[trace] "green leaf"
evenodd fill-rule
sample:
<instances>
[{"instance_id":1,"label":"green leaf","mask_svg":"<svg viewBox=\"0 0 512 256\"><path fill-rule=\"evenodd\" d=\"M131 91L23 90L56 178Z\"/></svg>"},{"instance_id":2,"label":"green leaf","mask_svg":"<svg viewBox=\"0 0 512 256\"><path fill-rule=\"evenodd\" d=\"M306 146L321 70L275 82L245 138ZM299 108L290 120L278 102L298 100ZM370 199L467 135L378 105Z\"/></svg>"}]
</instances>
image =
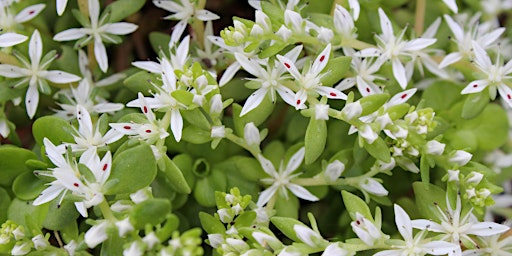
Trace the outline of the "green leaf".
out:
<instances>
[{"instance_id":1,"label":"green leaf","mask_svg":"<svg viewBox=\"0 0 512 256\"><path fill-rule=\"evenodd\" d=\"M32 200L39 196L40 193L44 190L45 186L44 186L47 182L39 179L31 172L24 172L15 179L12 185L12 189L17 198L24 200Z\"/></svg>"},{"instance_id":2,"label":"green leaf","mask_svg":"<svg viewBox=\"0 0 512 256\"><path fill-rule=\"evenodd\" d=\"M46 217L43 223L43 227L50 230L60 230L65 228L70 222L74 222L80 216L73 202L69 200L65 200L59 205L59 200L54 200L49 203L48 213L47 211Z\"/></svg>"},{"instance_id":3,"label":"green leaf","mask_svg":"<svg viewBox=\"0 0 512 256\"><path fill-rule=\"evenodd\" d=\"M300 205L298 198L293 194L291 192L287 191L286 193L288 193L288 198L282 197L281 193L277 193L277 197L275 205L276 215L275 213L276 216L287 217L297 219L298 217L298 212Z\"/></svg>"},{"instance_id":4,"label":"green leaf","mask_svg":"<svg viewBox=\"0 0 512 256\"><path fill-rule=\"evenodd\" d=\"M182 135L182 139L187 142L189 142L195 144L203 144L208 142L212 140L210 132L196 126L186 126L183 130Z\"/></svg>"},{"instance_id":5,"label":"green leaf","mask_svg":"<svg viewBox=\"0 0 512 256\"><path fill-rule=\"evenodd\" d=\"M15 98L23 96L23 90L21 90L17 88L13 88L5 84L1 86L0 87L0 103L6 102L9 100L15 99ZM7 83L6 81L2 81L2 83Z\"/></svg>"},{"instance_id":6,"label":"green leaf","mask_svg":"<svg viewBox=\"0 0 512 256\"><path fill-rule=\"evenodd\" d=\"M330 60L329 61L324 70L328 70L322 78L321 81L324 86L329 86L329 87L340 81L342 78L346 77L346 74L350 67L350 62L351 64L352 57L348 56L339 56L341 57L334 58Z\"/></svg>"},{"instance_id":7,"label":"green leaf","mask_svg":"<svg viewBox=\"0 0 512 256\"><path fill-rule=\"evenodd\" d=\"M211 215L205 212L199 212L199 218L202 226L205 231L209 234L215 234L217 233L224 234L226 230L223 223L218 219Z\"/></svg>"},{"instance_id":8,"label":"green leaf","mask_svg":"<svg viewBox=\"0 0 512 256\"><path fill-rule=\"evenodd\" d=\"M171 93L171 94L173 98L187 106L191 104L192 104L193 100L194 97L192 93L184 90L176 90Z\"/></svg>"},{"instance_id":9,"label":"green leaf","mask_svg":"<svg viewBox=\"0 0 512 256\"><path fill-rule=\"evenodd\" d=\"M244 127L247 123L252 122L257 126L261 124L273 113L274 105L271 100L269 96L267 95L259 106L252 110L240 118L240 112L241 114L242 107L236 103L232 104L233 114L233 118L236 134L243 134Z\"/></svg>"},{"instance_id":10,"label":"green leaf","mask_svg":"<svg viewBox=\"0 0 512 256\"><path fill-rule=\"evenodd\" d=\"M187 154L180 154L175 156L172 160L174 163L180 170L186 180L189 187L191 188L195 187L196 177L193 172L193 164L194 164L193 160L191 156Z\"/></svg>"},{"instance_id":11,"label":"green leaf","mask_svg":"<svg viewBox=\"0 0 512 256\"><path fill-rule=\"evenodd\" d=\"M30 228L35 230L39 230L42 228L42 224L45 219L50 204L45 204L37 206L32 205L32 203L28 201L23 201L17 198L13 198L8 210L7 214L7 218L19 224Z\"/></svg>"},{"instance_id":12,"label":"green leaf","mask_svg":"<svg viewBox=\"0 0 512 256\"><path fill-rule=\"evenodd\" d=\"M306 130L305 139L305 163L308 165L314 162L323 152L326 144L327 134L327 128L325 120L318 120L311 116L308 126Z\"/></svg>"},{"instance_id":13,"label":"green leaf","mask_svg":"<svg viewBox=\"0 0 512 256\"><path fill-rule=\"evenodd\" d=\"M25 164L26 160L37 159L37 156L33 152L26 149L14 147L15 146L2 146L0 149L0 185L2 186L9 187L17 176L30 170Z\"/></svg>"},{"instance_id":14,"label":"green leaf","mask_svg":"<svg viewBox=\"0 0 512 256\"><path fill-rule=\"evenodd\" d=\"M489 102L489 98L486 93L480 92L481 93L477 93L469 94L464 102L463 108L462 111L462 118L466 119L470 119L474 118L480 114L482 113Z\"/></svg>"},{"instance_id":15,"label":"green leaf","mask_svg":"<svg viewBox=\"0 0 512 256\"><path fill-rule=\"evenodd\" d=\"M108 189L105 193L106 195L110 195L126 193L132 193L149 185L156 176L157 170L156 161L151 148L147 145L143 144L126 150L116 155L113 160L111 174L108 180L117 180L118 182Z\"/></svg>"},{"instance_id":16,"label":"green leaf","mask_svg":"<svg viewBox=\"0 0 512 256\"><path fill-rule=\"evenodd\" d=\"M71 135L75 133L69 122L61 118L54 116L45 116L37 119L33 124L32 129L33 134L36 141L39 145L43 145L43 140L46 136L53 144L58 145L64 142L74 142L74 137Z\"/></svg>"},{"instance_id":17,"label":"green leaf","mask_svg":"<svg viewBox=\"0 0 512 256\"><path fill-rule=\"evenodd\" d=\"M355 213L357 212L364 216L366 218L372 221L373 221L373 217L369 208L365 201L359 197L351 193L344 190L342 191L341 192L342 196L347 212L349 212L352 219L355 220Z\"/></svg>"},{"instance_id":18,"label":"green leaf","mask_svg":"<svg viewBox=\"0 0 512 256\"><path fill-rule=\"evenodd\" d=\"M300 225L304 226L306 225L294 218L282 217L273 217L269 220L271 220L272 224L276 226L281 232L289 238L296 242L300 242L301 241L296 234L295 230L293 229L294 225Z\"/></svg>"},{"instance_id":19,"label":"green leaf","mask_svg":"<svg viewBox=\"0 0 512 256\"><path fill-rule=\"evenodd\" d=\"M170 183L172 189L179 193L189 194L191 193L191 189L188 185L186 180L183 175L181 170L180 169L168 156L163 156L163 160L165 164L165 170L162 170L165 174Z\"/></svg>"},{"instance_id":20,"label":"green leaf","mask_svg":"<svg viewBox=\"0 0 512 256\"><path fill-rule=\"evenodd\" d=\"M235 223L235 227L239 228L240 227L247 227L253 224L255 220L257 215L255 211L245 211L236 218Z\"/></svg>"},{"instance_id":21,"label":"green leaf","mask_svg":"<svg viewBox=\"0 0 512 256\"><path fill-rule=\"evenodd\" d=\"M151 45L153 49L156 53L160 53L162 49L167 49L171 38L170 35L160 32L151 32L149 35L149 40Z\"/></svg>"},{"instance_id":22,"label":"green leaf","mask_svg":"<svg viewBox=\"0 0 512 256\"><path fill-rule=\"evenodd\" d=\"M380 137L378 137L372 144L364 143L364 147L370 155L377 159L382 161L388 163L391 161L391 157L389 149L386 144L384 140Z\"/></svg>"},{"instance_id":23,"label":"green leaf","mask_svg":"<svg viewBox=\"0 0 512 256\"><path fill-rule=\"evenodd\" d=\"M146 0L118 0L113 2L106 8L105 12L110 12L110 22L113 23L118 22L137 12L143 7L146 2Z\"/></svg>"},{"instance_id":24,"label":"green leaf","mask_svg":"<svg viewBox=\"0 0 512 256\"><path fill-rule=\"evenodd\" d=\"M276 55L288 45L288 44L281 42L275 42L274 44L262 50L258 55L259 58L262 59L271 57Z\"/></svg>"},{"instance_id":25,"label":"green leaf","mask_svg":"<svg viewBox=\"0 0 512 256\"><path fill-rule=\"evenodd\" d=\"M184 120L195 126L204 130L210 130L211 125L210 124L199 108L194 108L194 109L181 112L181 114Z\"/></svg>"},{"instance_id":26,"label":"green leaf","mask_svg":"<svg viewBox=\"0 0 512 256\"><path fill-rule=\"evenodd\" d=\"M421 155L420 164L420 173L422 182L429 183L430 183L430 165L428 159L428 155L424 154Z\"/></svg>"},{"instance_id":27,"label":"green leaf","mask_svg":"<svg viewBox=\"0 0 512 256\"><path fill-rule=\"evenodd\" d=\"M461 89L456 83L444 80L434 82L434 83L425 89L422 95L422 100L425 108L429 107L437 111L442 110L448 109L454 104L462 97L460 94Z\"/></svg>"},{"instance_id":28,"label":"green leaf","mask_svg":"<svg viewBox=\"0 0 512 256\"><path fill-rule=\"evenodd\" d=\"M428 183L420 182L413 182L413 188L416 199L416 204L420 213L422 217L427 219L431 219L435 221L440 221L438 217L439 215L439 211L435 205L439 205L443 210L446 205L446 195L445 191L441 188L432 184Z\"/></svg>"},{"instance_id":29,"label":"green leaf","mask_svg":"<svg viewBox=\"0 0 512 256\"><path fill-rule=\"evenodd\" d=\"M118 234L118 231L115 229L107 229L107 233L108 239L107 239L102 243L101 248L100 256L103 256L116 255L120 252L123 251L123 245L125 242L125 238L121 238Z\"/></svg>"},{"instance_id":30,"label":"green leaf","mask_svg":"<svg viewBox=\"0 0 512 256\"><path fill-rule=\"evenodd\" d=\"M171 214L171 205L169 201L165 199L153 198L152 199L148 199L140 203L135 205L131 210L129 218L135 229L143 229L148 224L154 226L163 222L166 218L167 214Z\"/></svg>"},{"instance_id":31,"label":"green leaf","mask_svg":"<svg viewBox=\"0 0 512 256\"><path fill-rule=\"evenodd\" d=\"M202 206L207 207L213 207L216 205L215 196L216 191L226 192L226 178L223 172L218 170L213 169L208 177L197 180L195 188L193 192L194 197L198 203Z\"/></svg>"},{"instance_id":32,"label":"green leaf","mask_svg":"<svg viewBox=\"0 0 512 256\"><path fill-rule=\"evenodd\" d=\"M157 81L157 75L146 71L140 71L130 76L124 80L124 83L126 87L135 93L141 92L142 93L146 96L150 96L149 91L152 90L153 86L151 83Z\"/></svg>"},{"instance_id":33,"label":"green leaf","mask_svg":"<svg viewBox=\"0 0 512 256\"><path fill-rule=\"evenodd\" d=\"M5 189L1 187L0 188L0 223L4 223L7 219L8 208L11 202L11 199L9 195Z\"/></svg>"},{"instance_id":34,"label":"green leaf","mask_svg":"<svg viewBox=\"0 0 512 256\"><path fill-rule=\"evenodd\" d=\"M378 110L381 106L385 104L389 98L389 94L383 93L379 94L375 94L369 95L360 99L359 101L361 105L363 110L361 116L364 116L372 113Z\"/></svg>"}]
</instances>

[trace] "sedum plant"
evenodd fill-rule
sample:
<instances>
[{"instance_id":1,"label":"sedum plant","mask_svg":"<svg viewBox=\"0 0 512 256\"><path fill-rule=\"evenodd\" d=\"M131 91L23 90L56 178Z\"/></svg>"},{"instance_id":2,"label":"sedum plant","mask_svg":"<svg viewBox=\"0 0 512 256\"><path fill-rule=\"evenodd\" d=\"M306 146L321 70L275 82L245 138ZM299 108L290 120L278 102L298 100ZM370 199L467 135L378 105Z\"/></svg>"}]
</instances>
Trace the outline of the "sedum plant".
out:
<instances>
[{"instance_id":1,"label":"sedum plant","mask_svg":"<svg viewBox=\"0 0 512 256\"><path fill-rule=\"evenodd\" d=\"M0 0L0 224L0 254L5 255L438 255L512 255L511 218L512 141L510 136L512 107L512 45L507 28L512 8L509 0L382 1L332 0L321 1L281 0L248 1L164 0L55 0ZM246 17L233 17L224 10L214 8L217 3L247 11ZM227 18L233 24L223 28L219 20Z\"/></svg>"}]
</instances>

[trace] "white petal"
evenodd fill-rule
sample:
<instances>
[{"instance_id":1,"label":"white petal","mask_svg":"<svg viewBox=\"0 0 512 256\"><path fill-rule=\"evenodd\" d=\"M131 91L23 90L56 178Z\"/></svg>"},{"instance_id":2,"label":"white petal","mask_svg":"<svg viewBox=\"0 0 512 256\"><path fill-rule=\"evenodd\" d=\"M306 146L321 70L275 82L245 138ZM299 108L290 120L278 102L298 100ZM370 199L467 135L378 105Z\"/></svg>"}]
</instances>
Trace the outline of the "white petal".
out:
<instances>
[{"instance_id":1,"label":"white petal","mask_svg":"<svg viewBox=\"0 0 512 256\"><path fill-rule=\"evenodd\" d=\"M93 137L93 127L90 115L86 108L80 105L78 105L76 110L76 114L79 125L79 132L87 137Z\"/></svg>"},{"instance_id":2,"label":"white petal","mask_svg":"<svg viewBox=\"0 0 512 256\"><path fill-rule=\"evenodd\" d=\"M441 69L450 65L462 59L462 54L458 52L454 52L445 56L439 65L439 69L440 67Z\"/></svg>"},{"instance_id":3,"label":"white petal","mask_svg":"<svg viewBox=\"0 0 512 256\"><path fill-rule=\"evenodd\" d=\"M29 43L29 56L32 63L32 66L39 66L39 62L41 58L42 54L42 49L43 45L42 44L42 40L40 34L38 30L34 30Z\"/></svg>"},{"instance_id":4,"label":"white petal","mask_svg":"<svg viewBox=\"0 0 512 256\"><path fill-rule=\"evenodd\" d=\"M166 1L154 0L153 3L156 6L163 9L167 10L167 11L175 13L183 11L184 8L176 3L172 1Z\"/></svg>"},{"instance_id":5,"label":"white petal","mask_svg":"<svg viewBox=\"0 0 512 256\"><path fill-rule=\"evenodd\" d=\"M135 61L137 62L132 62L132 65L138 68L154 73L159 74L162 72L162 68L161 64L153 61Z\"/></svg>"},{"instance_id":6,"label":"white petal","mask_svg":"<svg viewBox=\"0 0 512 256\"><path fill-rule=\"evenodd\" d=\"M170 124L173 135L176 141L178 142L181 140L183 125L183 120L181 115L178 109L172 109L171 118Z\"/></svg>"},{"instance_id":7,"label":"white petal","mask_svg":"<svg viewBox=\"0 0 512 256\"><path fill-rule=\"evenodd\" d=\"M89 17L90 17L92 27L97 27L98 25L97 23L98 21L100 9L100 5L99 0L88 0Z\"/></svg>"},{"instance_id":8,"label":"white petal","mask_svg":"<svg viewBox=\"0 0 512 256\"><path fill-rule=\"evenodd\" d=\"M276 89L281 98L288 104L292 106L295 106L295 95L292 90L284 86L280 85Z\"/></svg>"},{"instance_id":9,"label":"white petal","mask_svg":"<svg viewBox=\"0 0 512 256\"><path fill-rule=\"evenodd\" d=\"M331 50L331 44L328 44L325 48L319 55L315 60L309 72L313 74L318 74L324 69L328 62Z\"/></svg>"},{"instance_id":10,"label":"white petal","mask_svg":"<svg viewBox=\"0 0 512 256\"><path fill-rule=\"evenodd\" d=\"M278 188L278 186L273 185L271 186L260 193L258 198L257 205L257 206L261 207L265 205L272 197L276 192Z\"/></svg>"},{"instance_id":11,"label":"white petal","mask_svg":"<svg viewBox=\"0 0 512 256\"><path fill-rule=\"evenodd\" d=\"M477 80L469 83L461 92L461 94L467 94L480 92L486 88L488 86L489 82L488 80Z\"/></svg>"},{"instance_id":12,"label":"white petal","mask_svg":"<svg viewBox=\"0 0 512 256\"><path fill-rule=\"evenodd\" d=\"M267 89L261 88L260 88L250 95L247 99L244 105L240 114L240 116L242 116L246 114L258 106L259 106L265 97L268 91Z\"/></svg>"},{"instance_id":13,"label":"white petal","mask_svg":"<svg viewBox=\"0 0 512 256\"><path fill-rule=\"evenodd\" d=\"M169 48L170 48L174 47L175 43L180 39L184 31L188 24L186 20L182 20L178 22L172 29L171 39L169 43Z\"/></svg>"},{"instance_id":14,"label":"white petal","mask_svg":"<svg viewBox=\"0 0 512 256\"><path fill-rule=\"evenodd\" d=\"M422 245L422 247L426 253L434 255L444 255L449 254L458 249L459 246L445 241L434 241Z\"/></svg>"},{"instance_id":15,"label":"white petal","mask_svg":"<svg viewBox=\"0 0 512 256\"><path fill-rule=\"evenodd\" d=\"M118 130L110 129L103 137L103 142L107 144L110 144L118 140L123 137L123 134L117 131Z\"/></svg>"},{"instance_id":16,"label":"white petal","mask_svg":"<svg viewBox=\"0 0 512 256\"><path fill-rule=\"evenodd\" d=\"M379 13L380 22L382 33L383 40L387 42L391 40L390 39L394 38L394 33L391 22L385 13L380 7L378 11Z\"/></svg>"},{"instance_id":17,"label":"white petal","mask_svg":"<svg viewBox=\"0 0 512 256\"><path fill-rule=\"evenodd\" d=\"M106 33L108 33L116 35L125 35L133 32L139 27L136 25L131 23L123 22L119 22L115 23L107 24L104 27Z\"/></svg>"},{"instance_id":18,"label":"white petal","mask_svg":"<svg viewBox=\"0 0 512 256\"><path fill-rule=\"evenodd\" d=\"M263 170L268 174L273 177L275 177L278 175L272 162L267 159L262 155L258 155L258 159Z\"/></svg>"},{"instance_id":19,"label":"white petal","mask_svg":"<svg viewBox=\"0 0 512 256\"><path fill-rule=\"evenodd\" d=\"M442 21L440 17L439 17L423 32L422 37L425 38L434 38L437 31Z\"/></svg>"},{"instance_id":20,"label":"white petal","mask_svg":"<svg viewBox=\"0 0 512 256\"><path fill-rule=\"evenodd\" d=\"M0 64L0 76L3 76L9 78L18 78L22 77L29 76L29 70L21 68L17 66L6 64Z\"/></svg>"},{"instance_id":21,"label":"white petal","mask_svg":"<svg viewBox=\"0 0 512 256\"><path fill-rule=\"evenodd\" d=\"M57 0L56 5L58 15L61 16L65 10L67 5L68 0Z\"/></svg>"},{"instance_id":22,"label":"white petal","mask_svg":"<svg viewBox=\"0 0 512 256\"><path fill-rule=\"evenodd\" d=\"M404 250L396 249L394 250L386 250L375 253L373 256L394 256L401 255L401 254L403 251Z\"/></svg>"},{"instance_id":23,"label":"white petal","mask_svg":"<svg viewBox=\"0 0 512 256\"><path fill-rule=\"evenodd\" d=\"M402 92L395 95L386 103L386 106L389 107L397 105L404 103L414 95L417 90L417 88L413 88Z\"/></svg>"},{"instance_id":24,"label":"white petal","mask_svg":"<svg viewBox=\"0 0 512 256\"><path fill-rule=\"evenodd\" d=\"M138 133L137 129L141 126L140 124L130 123L111 123L108 125L117 131L125 135L137 135Z\"/></svg>"},{"instance_id":25,"label":"white petal","mask_svg":"<svg viewBox=\"0 0 512 256\"><path fill-rule=\"evenodd\" d=\"M78 76L63 71L55 70L53 71L47 71L44 77L46 79L51 82L59 84L69 83L79 81L81 78Z\"/></svg>"},{"instance_id":26,"label":"white petal","mask_svg":"<svg viewBox=\"0 0 512 256\"><path fill-rule=\"evenodd\" d=\"M407 241L411 241L413 240L412 233L412 227L410 218L408 215L399 205L395 204L394 206L395 218L396 225L400 233L406 242Z\"/></svg>"},{"instance_id":27,"label":"white petal","mask_svg":"<svg viewBox=\"0 0 512 256\"><path fill-rule=\"evenodd\" d=\"M462 42L464 39L464 32L461 26L453 20L450 16L445 14L444 17L449 27L457 41Z\"/></svg>"},{"instance_id":28,"label":"white petal","mask_svg":"<svg viewBox=\"0 0 512 256\"><path fill-rule=\"evenodd\" d=\"M299 198L310 201L317 201L320 199L314 195L306 189L301 186L291 183L287 185L287 187L293 194Z\"/></svg>"},{"instance_id":29,"label":"white petal","mask_svg":"<svg viewBox=\"0 0 512 256\"><path fill-rule=\"evenodd\" d=\"M315 91L321 95L331 99L340 99L345 100L347 99L347 95L343 93L336 89L330 87L322 86L317 86L315 89Z\"/></svg>"},{"instance_id":30,"label":"white petal","mask_svg":"<svg viewBox=\"0 0 512 256\"><path fill-rule=\"evenodd\" d=\"M251 74L257 77L261 77L262 75L263 70L259 63L253 60L248 58L244 55L240 53L236 53L234 54L236 59L244 69L245 70Z\"/></svg>"},{"instance_id":31,"label":"white petal","mask_svg":"<svg viewBox=\"0 0 512 256\"><path fill-rule=\"evenodd\" d=\"M27 93L25 97L25 101L26 109L27 113L30 118L33 118L37 109L39 98L39 93L37 87L37 85L30 85L28 88Z\"/></svg>"},{"instance_id":32,"label":"white petal","mask_svg":"<svg viewBox=\"0 0 512 256\"><path fill-rule=\"evenodd\" d=\"M354 19L356 21L358 20L360 12L360 8L359 1L357 0L348 0L348 3Z\"/></svg>"},{"instance_id":33,"label":"white petal","mask_svg":"<svg viewBox=\"0 0 512 256\"><path fill-rule=\"evenodd\" d=\"M455 13L459 12L458 11L458 8L455 0L443 0L444 3Z\"/></svg>"},{"instance_id":34,"label":"white petal","mask_svg":"<svg viewBox=\"0 0 512 256\"><path fill-rule=\"evenodd\" d=\"M98 224L93 226L85 233L84 240L89 248L93 248L107 239L108 239L108 236L106 232L108 226L108 222L106 221L102 221L102 222Z\"/></svg>"},{"instance_id":35,"label":"white petal","mask_svg":"<svg viewBox=\"0 0 512 256\"><path fill-rule=\"evenodd\" d=\"M512 107L512 89L505 85L501 85L497 87L500 95L504 101L508 104L508 106Z\"/></svg>"},{"instance_id":36,"label":"white petal","mask_svg":"<svg viewBox=\"0 0 512 256\"><path fill-rule=\"evenodd\" d=\"M294 63L289 59L283 56L279 55L277 55L278 60L283 64L286 69L295 79L300 80L302 79L302 77Z\"/></svg>"},{"instance_id":37,"label":"white petal","mask_svg":"<svg viewBox=\"0 0 512 256\"><path fill-rule=\"evenodd\" d=\"M376 57L380 55L381 54L381 50L377 48L365 48L367 49L360 50L360 51L355 53L354 56L357 57Z\"/></svg>"},{"instance_id":38,"label":"white petal","mask_svg":"<svg viewBox=\"0 0 512 256\"><path fill-rule=\"evenodd\" d=\"M300 165L301 165L305 155L305 149L306 148L302 147L292 156L288 162L286 167L284 173L288 175L292 173L293 171L297 170Z\"/></svg>"},{"instance_id":39,"label":"white petal","mask_svg":"<svg viewBox=\"0 0 512 256\"><path fill-rule=\"evenodd\" d=\"M107 152L101 161L99 167L100 165L101 175L96 177L98 183L99 182L100 184L104 184L105 182L109 177L111 172L112 158L110 151L107 151Z\"/></svg>"},{"instance_id":40,"label":"white petal","mask_svg":"<svg viewBox=\"0 0 512 256\"><path fill-rule=\"evenodd\" d=\"M108 58L105 47L103 43L100 38L95 38L94 45L94 49L95 57L101 70L105 73L107 71L108 67ZM94 1L96 0L91 0Z\"/></svg>"},{"instance_id":41,"label":"white petal","mask_svg":"<svg viewBox=\"0 0 512 256\"><path fill-rule=\"evenodd\" d=\"M8 47L16 45L25 41L29 38L25 36L20 34L14 33L5 33L0 35L0 47Z\"/></svg>"},{"instance_id":42,"label":"white petal","mask_svg":"<svg viewBox=\"0 0 512 256\"><path fill-rule=\"evenodd\" d=\"M104 103L99 103L93 106L93 108L94 112L99 113L112 113L120 110L124 108L124 105L120 103L116 103L102 102Z\"/></svg>"},{"instance_id":43,"label":"white petal","mask_svg":"<svg viewBox=\"0 0 512 256\"><path fill-rule=\"evenodd\" d=\"M395 58L392 60L392 64L393 74L395 78L403 90L404 89L407 87L407 79L405 71L405 69L399 58Z\"/></svg>"},{"instance_id":44,"label":"white petal","mask_svg":"<svg viewBox=\"0 0 512 256\"><path fill-rule=\"evenodd\" d=\"M231 80L239 69L240 69L241 65L237 62L235 62L226 68L226 69L223 74L219 81L219 87L221 87L223 86Z\"/></svg>"},{"instance_id":45,"label":"white petal","mask_svg":"<svg viewBox=\"0 0 512 256\"><path fill-rule=\"evenodd\" d=\"M402 49L402 50L407 51L417 51L425 48L435 43L437 39L427 38L416 38L418 39L414 39L406 43Z\"/></svg>"},{"instance_id":46,"label":"white petal","mask_svg":"<svg viewBox=\"0 0 512 256\"><path fill-rule=\"evenodd\" d=\"M371 194L372 194L379 196L384 196L388 195L388 191L385 189L383 185L376 180L372 178L367 178L361 182L359 184L361 188Z\"/></svg>"},{"instance_id":47,"label":"white petal","mask_svg":"<svg viewBox=\"0 0 512 256\"><path fill-rule=\"evenodd\" d=\"M37 4L28 7L24 9L17 14L14 19L16 23L23 23L32 19L38 15L45 7L45 4Z\"/></svg>"},{"instance_id":48,"label":"white petal","mask_svg":"<svg viewBox=\"0 0 512 256\"><path fill-rule=\"evenodd\" d=\"M128 76L125 74L121 73L117 73L102 79L101 80L96 82L95 84L97 87L101 87L111 85L120 81L126 78Z\"/></svg>"},{"instance_id":49,"label":"white petal","mask_svg":"<svg viewBox=\"0 0 512 256\"><path fill-rule=\"evenodd\" d=\"M481 222L473 225L472 224L471 228L465 233L480 236L489 236L499 234L506 232L509 228L508 226L492 222Z\"/></svg>"},{"instance_id":50,"label":"white petal","mask_svg":"<svg viewBox=\"0 0 512 256\"><path fill-rule=\"evenodd\" d=\"M76 202L74 203L75 207L82 217L87 218L88 216L87 208L86 207L84 203L82 202Z\"/></svg>"},{"instance_id":51,"label":"white petal","mask_svg":"<svg viewBox=\"0 0 512 256\"><path fill-rule=\"evenodd\" d=\"M297 224L293 225L293 229L298 238L303 242L308 245L312 247L316 247L317 245L314 240L318 241L319 240L323 240L323 238L317 233L310 228L307 227L303 225Z\"/></svg>"},{"instance_id":52,"label":"white petal","mask_svg":"<svg viewBox=\"0 0 512 256\"><path fill-rule=\"evenodd\" d=\"M494 29L490 32L481 36L478 40L478 42L483 48L487 48L488 46L492 44L505 32L505 28L501 28L503 27L495 29Z\"/></svg>"},{"instance_id":53,"label":"white petal","mask_svg":"<svg viewBox=\"0 0 512 256\"><path fill-rule=\"evenodd\" d=\"M370 83L366 81L359 76L356 77L358 91L360 92L363 97L374 94L382 93L382 92L374 83Z\"/></svg>"},{"instance_id":54,"label":"white petal","mask_svg":"<svg viewBox=\"0 0 512 256\"><path fill-rule=\"evenodd\" d=\"M475 55L475 60L478 65L482 68L487 69L492 66L492 63L490 58L486 51L477 43L473 41L472 43L473 51Z\"/></svg>"},{"instance_id":55,"label":"white petal","mask_svg":"<svg viewBox=\"0 0 512 256\"><path fill-rule=\"evenodd\" d=\"M196 17L200 20L204 21L215 20L220 19L220 16L207 10L201 9L203 10L197 10L195 13Z\"/></svg>"},{"instance_id":56,"label":"white petal","mask_svg":"<svg viewBox=\"0 0 512 256\"><path fill-rule=\"evenodd\" d=\"M176 50L176 60L178 61L173 61L173 65L179 65L172 68L178 69L181 69L183 65L185 65L187 57L188 57L190 42L190 37L188 34L182 41Z\"/></svg>"},{"instance_id":57,"label":"white petal","mask_svg":"<svg viewBox=\"0 0 512 256\"><path fill-rule=\"evenodd\" d=\"M82 28L73 28L61 32L57 34L53 37L53 40L58 41L66 41L75 40L83 37L87 35L85 30Z\"/></svg>"},{"instance_id":58,"label":"white petal","mask_svg":"<svg viewBox=\"0 0 512 256\"><path fill-rule=\"evenodd\" d=\"M292 28L296 30L301 30L302 26L303 19L300 14L291 10L287 9L286 9L284 13L284 18L286 26Z\"/></svg>"},{"instance_id":59,"label":"white petal","mask_svg":"<svg viewBox=\"0 0 512 256\"><path fill-rule=\"evenodd\" d=\"M445 228L439 224L430 220L422 219L411 220L412 227L416 229L431 231L435 232L439 232L443 233L446 232Z\"/></svg>"},{"instance_id":60,"label":"white petal","mask_svg":"<svg viewBox=\"0 0 512 256\"><path fill-rule=\"evenodd\" d=\"M52 184L47 188L41 192L39 196L33 201L33 205L40 205L51 201L54 199L65 190L65 188L59 184L55 184L57 182L52 182L53 184Z\"/></svg>"}]
</instances>

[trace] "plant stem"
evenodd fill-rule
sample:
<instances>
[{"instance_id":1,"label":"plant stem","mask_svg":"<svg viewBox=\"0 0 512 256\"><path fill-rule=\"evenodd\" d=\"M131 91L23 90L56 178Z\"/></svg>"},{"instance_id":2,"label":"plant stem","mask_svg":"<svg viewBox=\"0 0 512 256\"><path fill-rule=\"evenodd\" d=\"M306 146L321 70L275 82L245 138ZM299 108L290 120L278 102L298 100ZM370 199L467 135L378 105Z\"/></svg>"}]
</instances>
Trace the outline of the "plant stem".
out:
<instances>
[{"instance_id":1,"label":"plant stem","mask_svg":"<svg viewBox=\"0 0 512 256\"><path fill-rule=\"evenodd\" d=\"M426 4L426 0L417 0L416 3L416 8L415 21L414 30L416 34L416 36L421 36L422 32L423 33L425 18Z\"/></svg>"},{"instance_id":2,"label":"plant stem","mask_svg":"<svg viewBox=\"0 0 512 256\"><path fill-rule=\"evenodd\" d=\"M111 210L109 205L105 199L98 205L105 219L106 219L113 222L117 221L117 220L114 216Z\"/></svg>"}]
</instances>

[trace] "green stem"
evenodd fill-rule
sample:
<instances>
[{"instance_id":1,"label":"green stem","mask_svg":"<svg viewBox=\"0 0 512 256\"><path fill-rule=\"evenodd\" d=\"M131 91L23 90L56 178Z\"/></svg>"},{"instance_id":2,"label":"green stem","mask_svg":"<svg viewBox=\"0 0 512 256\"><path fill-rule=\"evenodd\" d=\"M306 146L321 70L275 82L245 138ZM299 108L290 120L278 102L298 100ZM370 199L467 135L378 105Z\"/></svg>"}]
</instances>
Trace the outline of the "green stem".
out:
<instances>
[{"instance_id":1,"label":"green stem","mask_svg":"<svg viewBox=\"0 0 512 256\"><path fill-rule=\"evenodd\" d=\"M416 34L416 36L421 36L423 32L425 19L426 5L426 0L417 0L416 2L416 6L415 23L414 30Z\"/></svg>"},{"instance_id":2,"label":"green stem","mask_svg":"<svg viewBox=\"0 0 512 256\"><path fill-rule=\"evenodd\" d=\"M109 205L105 199L98 205L100 209L100 210L102 213L105 219L106 219L113 222L117 221L117 220L114 216Z\"/></svg>"}]
</instances>

